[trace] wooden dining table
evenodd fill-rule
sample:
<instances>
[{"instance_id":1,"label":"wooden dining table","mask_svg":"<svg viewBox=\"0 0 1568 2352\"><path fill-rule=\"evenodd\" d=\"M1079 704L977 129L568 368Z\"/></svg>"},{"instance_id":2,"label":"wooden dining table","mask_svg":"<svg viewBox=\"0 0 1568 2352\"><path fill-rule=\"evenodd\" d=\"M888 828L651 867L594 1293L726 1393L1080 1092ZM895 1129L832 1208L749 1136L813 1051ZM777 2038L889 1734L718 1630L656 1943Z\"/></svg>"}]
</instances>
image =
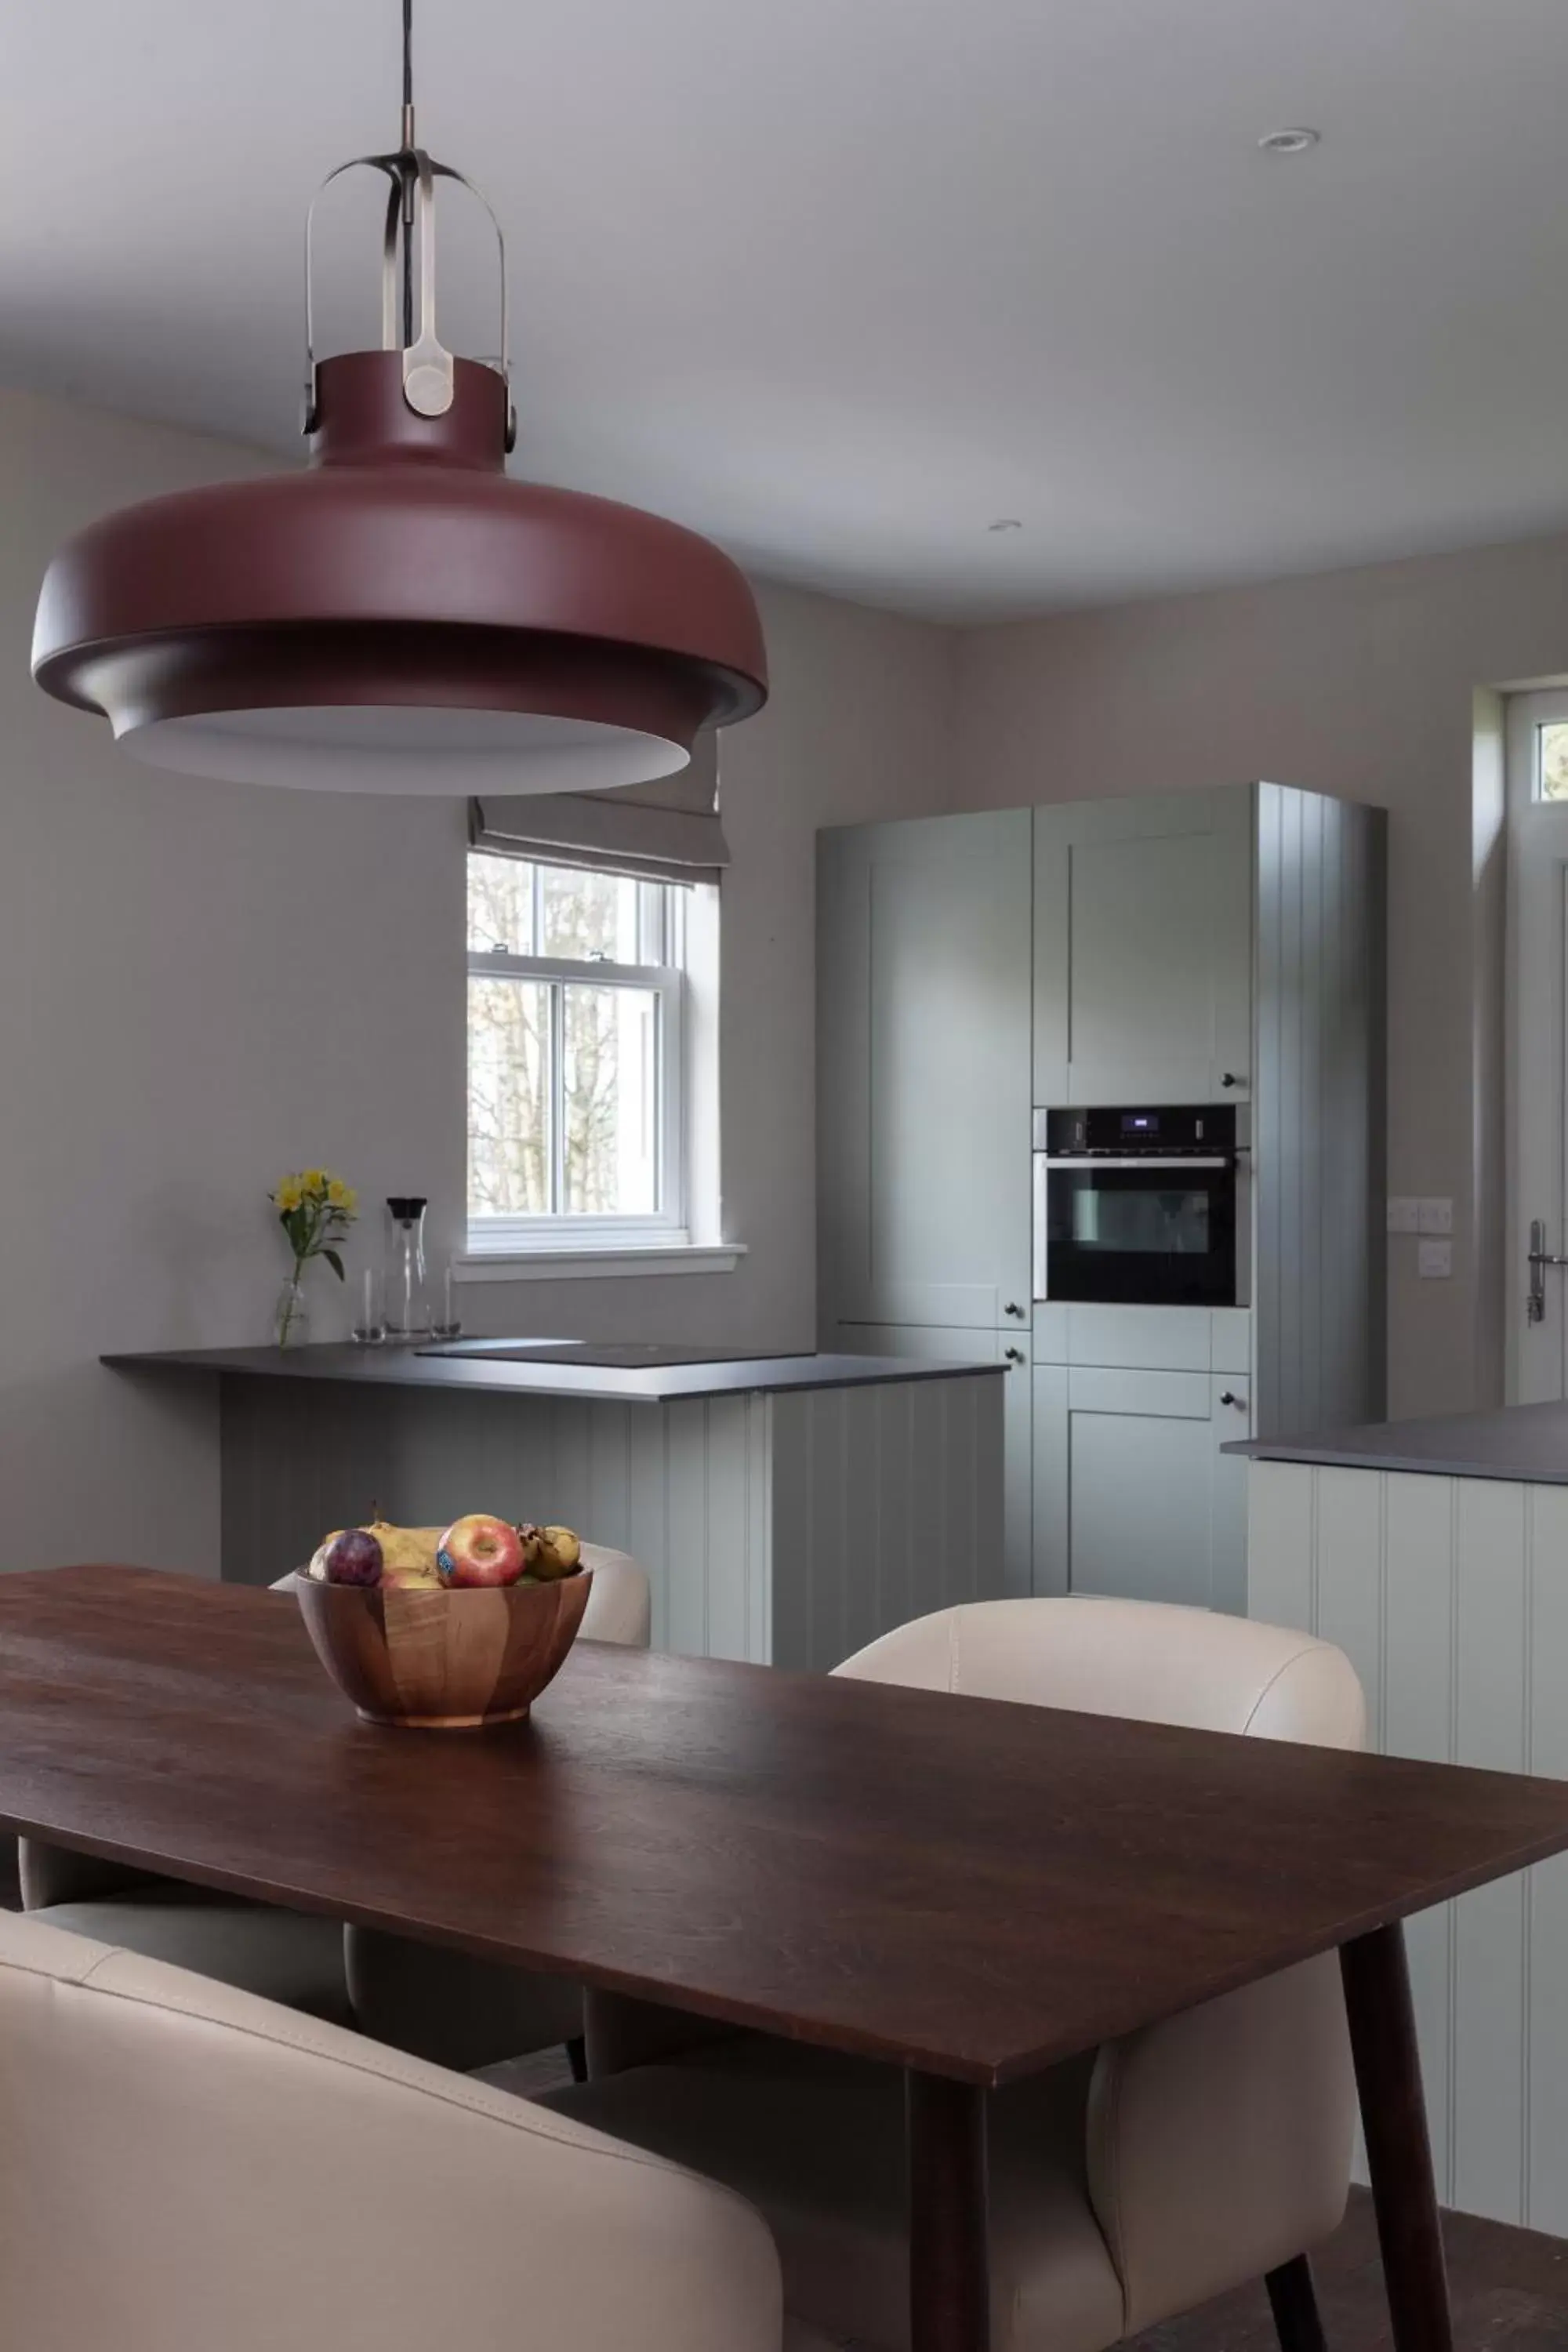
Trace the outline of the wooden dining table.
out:
<instances>
[{"instance_id":1,"label":"wooden dining table","mask_svg":"<svg viewBox=\"0 0 1568 2352\"><path fill-rule=\"evenodd\" d=\"M486 1733L414 1732L362 1726L314 1658L292 1596L125 1568L87 1567L0 1576L0 1822L12 1830L199 1885L329 1915L883 2062L907 2074L911 2320L914 2352L983 2352L989 2341L985 2122L988 2092L1319 1953L1339 1950L1396 2352L1448 2352L1447 2297L1402 1927L1405 1917L1568 1848L1568 1784L580 1643L526 1723Z\"/></svg>"}]
</instances>

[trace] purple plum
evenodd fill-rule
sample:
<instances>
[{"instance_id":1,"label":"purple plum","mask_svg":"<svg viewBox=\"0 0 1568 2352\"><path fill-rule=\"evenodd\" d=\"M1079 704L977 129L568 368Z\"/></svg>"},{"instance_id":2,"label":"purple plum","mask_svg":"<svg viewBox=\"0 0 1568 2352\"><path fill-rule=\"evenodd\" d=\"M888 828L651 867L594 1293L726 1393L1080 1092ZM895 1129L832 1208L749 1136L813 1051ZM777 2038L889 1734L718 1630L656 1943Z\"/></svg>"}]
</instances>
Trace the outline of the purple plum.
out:
<instances>
[{"instance_id":1,"label":"purple plum","mask_svg":"<svg viewBox=\"0 0 1568 2352\"><path fill-rule=\"evenodd\" d=\"M379 1539L363 1528L350 1528L340 1533L329 1547L324 1562L327 1580L341 1584L371 1587L379 1583L383 1567L383 1551Z\"/></svg>"}]
</instances>

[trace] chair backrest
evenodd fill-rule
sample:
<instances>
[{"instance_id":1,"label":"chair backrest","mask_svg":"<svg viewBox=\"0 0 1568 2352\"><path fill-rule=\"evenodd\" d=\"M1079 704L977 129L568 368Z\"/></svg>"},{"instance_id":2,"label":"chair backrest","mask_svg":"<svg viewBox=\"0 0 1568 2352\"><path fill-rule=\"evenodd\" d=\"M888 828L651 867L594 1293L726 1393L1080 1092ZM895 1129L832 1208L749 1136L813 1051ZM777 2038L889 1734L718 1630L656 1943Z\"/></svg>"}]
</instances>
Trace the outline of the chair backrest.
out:
<instances>
[{"instance_id":1,"label":"chair backrest","mask_svg":"<svg viewBox=\"0 0 1568 2352\"><path fill-rule=\"evenodd\" d=\"M778 2263L766 2226L731 2192L548 2111L205 1979L16 1915L0 1915L0 2302L7 2343L41 2347L112 2346L125 2352L276 2352L279 2346L374 2345L379 2352L423 2352L446 2341L560 2352L779 2352L783 2327Z\"/></svg>"},{"instance_id":2,"label":"chair backrest","mask_svg":"<svg viewBox=\"0 0 1568 2352\"><path fill-rule=\"evenodd\" d=\"M1201 1610L1108 1598L1073 1596L962 1604L897 1628L836 1668L840 1675L1349 1749L1364 1745L1367 1715L1359 1679L1342 1651L1304 1633Z\"/></svg>"},{"instance_id":3,"label":"chair backrest","mask_svg":"<svg viewBox=\"0 0 1568 2352\"><path fill-rule=\"evenodd\" d=\"M647 1573L637 1560L625 1552L584 1542L583 1562L595 1575L581 1630L580 1637L647 1650L651 1639L651 1589Z\"/></svg>"}]
</instances>

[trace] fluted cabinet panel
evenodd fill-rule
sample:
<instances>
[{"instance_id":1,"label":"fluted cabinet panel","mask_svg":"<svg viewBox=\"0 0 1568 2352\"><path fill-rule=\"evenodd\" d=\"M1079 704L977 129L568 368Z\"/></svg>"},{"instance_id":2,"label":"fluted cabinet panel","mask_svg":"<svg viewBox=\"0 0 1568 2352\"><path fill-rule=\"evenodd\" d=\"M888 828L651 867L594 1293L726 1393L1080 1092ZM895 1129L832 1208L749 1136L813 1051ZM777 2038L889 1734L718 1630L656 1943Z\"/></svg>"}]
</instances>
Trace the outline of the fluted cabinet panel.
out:
<instances>
[{"instance_id":1,"label":"fluted cabinet panel","mask_svg":"<svg viewBox=\"0 0 1568 2352\"><path fill-rule=\"evenodd\" d=\"M1348 1650L1365 1685L1378 1746L1390 1754L1568 1779L1568 1489L1521 1483L1256 1463L1249 1478L1249 1614L1320 1633ZM1407 1931L1439 2195L1451 2206L1568 2236L1568 1863L1556 1860L1411 1921Z\"/></svg>"},{"instance_id":2,"label":"fluted cabinet panel","mask_svg":"<svg viewBox=\"0 0 1568 2352\"><path fill-rule=\"evenodd\" d=\"M914 1614L1004 1590L1001 1528L1003 1377L968 1377L642 1405L227 1378L223 1395L224 1576L263 1584L305 1560L326 1530L381 1514L403 1524L437 1524L470 1509L574 1526L593 1541L632 1552L651 1576L654 1645L677 1652L822 1670Z\"/></svg>"}]
</instances>

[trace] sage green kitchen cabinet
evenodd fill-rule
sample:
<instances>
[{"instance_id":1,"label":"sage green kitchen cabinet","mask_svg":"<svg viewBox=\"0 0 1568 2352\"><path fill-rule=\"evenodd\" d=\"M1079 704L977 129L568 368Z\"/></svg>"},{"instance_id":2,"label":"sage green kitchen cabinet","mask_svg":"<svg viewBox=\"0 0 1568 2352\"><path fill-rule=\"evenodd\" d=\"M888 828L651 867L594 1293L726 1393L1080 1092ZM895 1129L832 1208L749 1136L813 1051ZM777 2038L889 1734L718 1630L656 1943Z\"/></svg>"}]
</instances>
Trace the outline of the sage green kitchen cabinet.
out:
<instances>
[{"instance_id":1,"label":"sage green kitchen cabinet","mask_svg":"<svg viewBox=\"0 0 1568 2352\"><path fill-rule=\"evenodd\" d=\"M1034 1589L1032 1526L1034 1465L1033 1410L1027 1333L1024 1330L994 1332L983 1327L955 1328L943 1327L843 1324L833 1328L830 1345L847 1353L915 1358L924 1360L996 1360L1007 1366L1004 1388L1003 1525L1004 1528L1003 1585L1008 1597L1027 1597Z\"/></svg>"},{"instance_id":2,"label":"sage green kitchen cabinet","mask_svg":"<svg viewBox=\"0 0 1568 2352\"><path fill-rule=\"evenodd\" d=\"M818 1024L819 1328L826 1344L855 1349L1011 1361L1004 1418L1007 1591L1118 1592L1232 1610L1246 1608L1244 1467L1219 1451L1227 1440L1377 1420L1384 1411L1384 823L1381 811L1288 786L1258 783L834 830L819 836ZM1212 1309L1032 1298L1031 1111L1038 1107L1233 1103L1248 1113L1250 1150L1243 1164L1244 1270L1235 1303Z\"/></svg>"},{"instance_id":3,"label":"sage green kitchen cabinet","mask_svg":"<svg viewBox=\"0 0 1568 2352\"><path fill-rule=\"evenodd\" d=\"M1244 1464L1220 1453L1222 1444L1250 1435L1249 1383L1244 1376L1038 1364L1033 1371L1034 1589L1037 1592L1110 1595L1246 1612L1246 1517Z\"/></svg>"},{"instance_id":4,"label":"sage green kitchen cabinet","mask_svg":"<svg viewBox=\"0 0 1568 2352\"><path fill-rule=\"evenodd\" d=\"M1188 1104L1247 1099L1252 1081L1253 787L1041 807L1035 812L1035 932L1034 1097L1040 1107L1137 1103Z\"/></svg>"},{"instance_id":5,"label":"sage green kitchen cabinet","mask_svg":"<svg viewBox=\"0 0 1568 2352\"><path fill-rule=\"evenodd\" d=\"M820 1280L824 1320L1026 1333L1031 1267L1031 814L1026 810L833 830L819 835L818 1099Z\"/></svg>"}]
</instances>

